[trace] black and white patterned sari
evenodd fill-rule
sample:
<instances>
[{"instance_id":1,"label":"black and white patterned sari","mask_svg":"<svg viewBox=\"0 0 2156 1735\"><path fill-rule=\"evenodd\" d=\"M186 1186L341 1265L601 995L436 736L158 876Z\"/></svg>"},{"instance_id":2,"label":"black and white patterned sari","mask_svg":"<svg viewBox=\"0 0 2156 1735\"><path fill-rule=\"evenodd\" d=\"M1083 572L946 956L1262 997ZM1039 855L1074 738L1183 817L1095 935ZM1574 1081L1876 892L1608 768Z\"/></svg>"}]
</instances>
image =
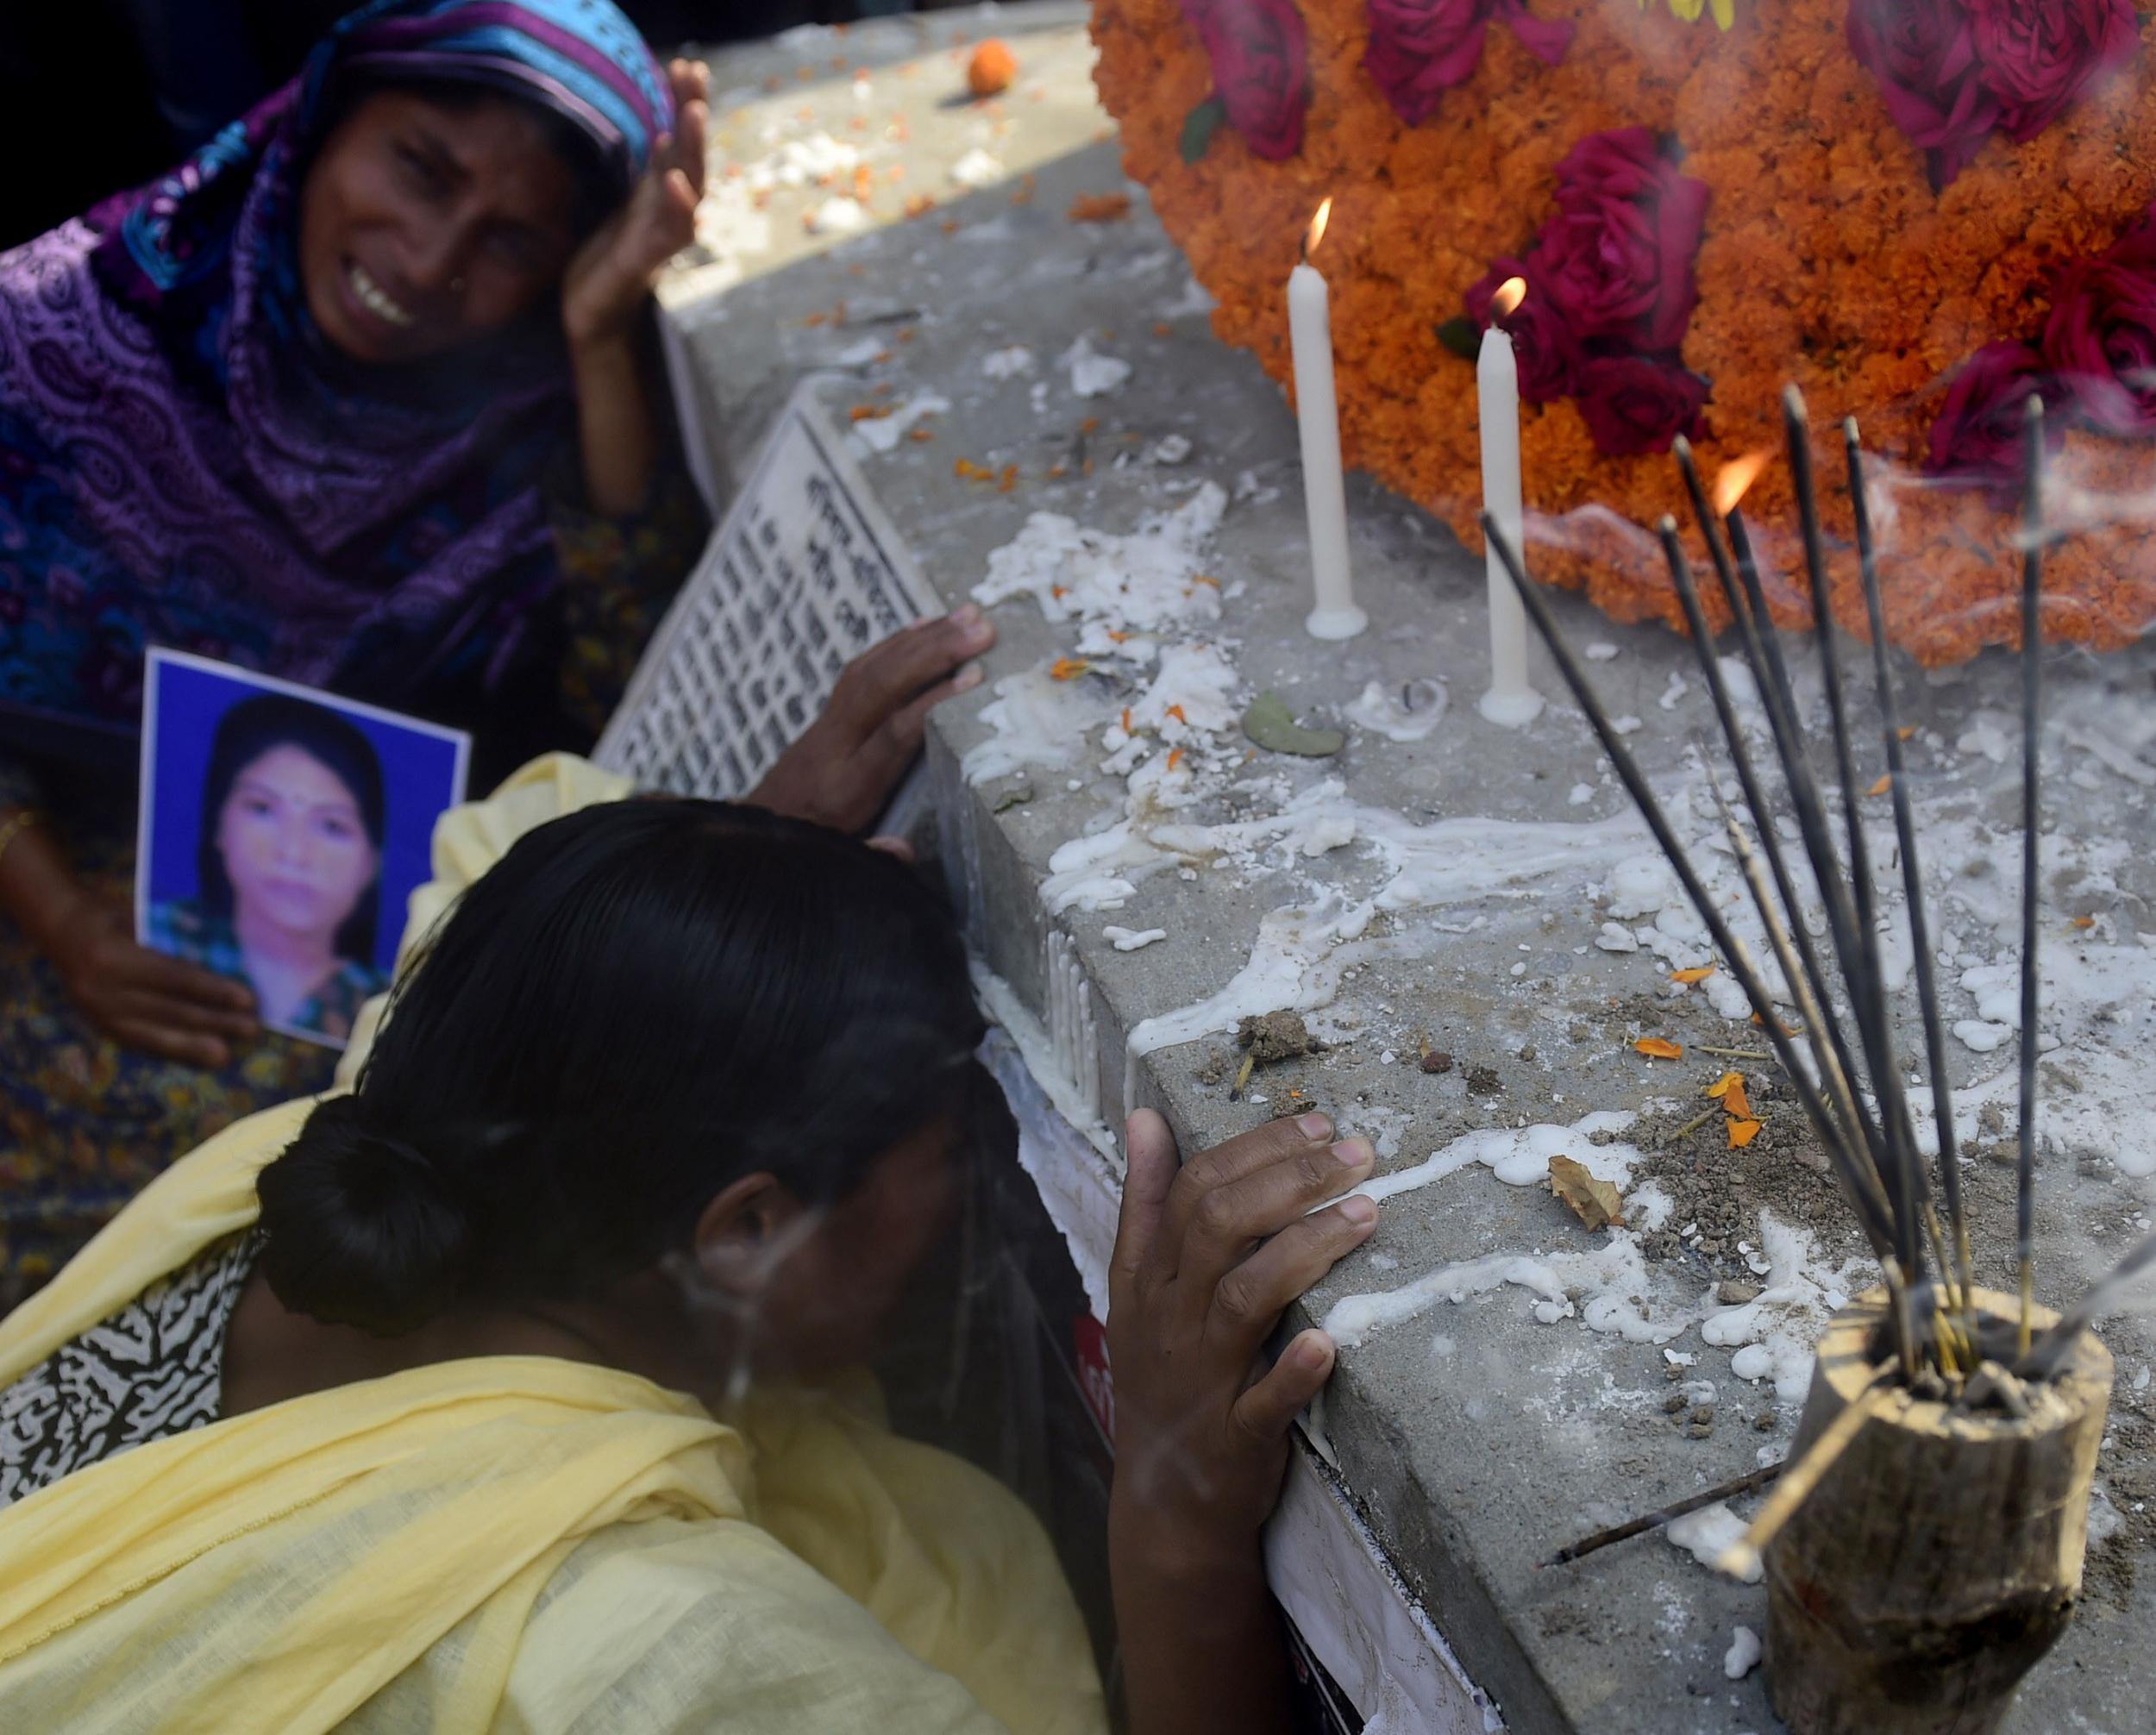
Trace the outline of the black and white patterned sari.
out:
<instances>
[{"instance_id":1,"label":"black and white patterned sari","mask_svg":"<svg viewBox=\"0 0 2156 1735\"><path fill-rule=\"evenodd\" d=\"M134 1447L216 1421L221 1411L222 1361L227 1327L260 1250L259 1238L250 1231L218 1243L65 1345L0 1393L0 1507L28 1496L76 1470Z\"/></svg>"}]
</instances>

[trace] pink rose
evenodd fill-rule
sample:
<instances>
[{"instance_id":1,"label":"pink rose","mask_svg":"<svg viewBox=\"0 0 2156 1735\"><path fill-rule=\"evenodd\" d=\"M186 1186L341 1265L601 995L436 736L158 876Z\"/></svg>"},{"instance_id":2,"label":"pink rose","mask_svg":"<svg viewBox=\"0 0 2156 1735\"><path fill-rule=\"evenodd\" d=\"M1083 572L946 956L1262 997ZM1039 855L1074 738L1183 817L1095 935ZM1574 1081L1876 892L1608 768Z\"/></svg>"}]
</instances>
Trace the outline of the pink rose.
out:
<instances>
[{"instance_id":1,"label":"pink rose","mask_svg":"<svg viewBox=\"0 0 2156 1735\"><path fill-rule=\"evenodd\" d=\"M1986 346L1965 361L1952 377L1943 406L1933 424L1927 471L1935 476L2010 494L2022 479L2026 405L2031 395L2044 395L2048 404L2061 396L2057 384L2043 373L2043 359L2030 345L2004 341ZM2047 428L2047 439L2055 448L2065 430L2054 421Z\"/></svg>"},{"instance_id":2,"label":"pink rose","mask_svg":"<svg viewBox=\"0 0 2156 1735\"><path fill-rule=\"evenodd\" d=\"M1936 191L1950 184L1974 157L1999 120L2000 106L1978 64L1974 30L1965 0L1852 0L1846 18L1846 37L1852 56L1877 78L1890 116L1908 141L1926 152L1931 184Z\"/></svg>"},{"instance_id":3,"label":"pink rose","mask_svg":"<svg viewBox=\"0 0 2156 1735\"><path fill-rule=\"evenodd\" d=\"M1622 457L1669 450L1678 434L1702 438L1703 410L1710 392L1709 383L1678 363L1645 355L1600 357L1585 362L1579 371L1576 394L1578 405L1598 449L1607 456Z\"/></svg>"},{"instance_id":4,"label":"pink rose","mask_svg":"<svg viewBox=\"0 0 2156 1735\"><path fill-rule=\"evenodd\" d=\"M1526 12L1524 0L1368 0L1369 42L1363 65L1401 121L1413 126L1432 113L1445 91L1471 78L1482 56L1488 24L1495 18L1505 21L1531 53L1551 66L1562 61L1575 32L1572 23L1538 20Z\"/></svg>"},{"instance_id":5,"label":"pink rose","mask_svg":"<svg viewBox=\"0 0 2156 1735\"><path fill-rule=\"evenodd\" d=\"M1710 191L1705 183L1684 176L1661 153L1656 135L1643 127L1586 135L1557 167L1557 215L1544 227L1535 256L1536 279L1576 337L1583 341L1606 337L1641 351L1672 351L1679 346L1697 299L1693 263L1701 241Z\"/></svg>"},{"instance_id":6,"label":"pink rose","mask_svg":"<svg viewBox=\"0 0 2156 1735\"><path fill-rule=\"evenodd\" d=\"M1510 278L1520 277L1531 282L1528 295L1514 311L1499 323L1513 339L1521 398L1525 402L1542 404L1572 394L1583 355L1579 343L1550 299L1536 291L1526 265L1515 259L1506 257L1496 260L1489 272L1466 292L1465 304L1469 319L1479 331L1492 324L1490 303L1496 289Z\"/></svg>"},{"instance_id":7,"label":"pink rose","mask_svg":"<svg viewBox=\"0 0 2156 1735\"><path fill-rule=\"evenodd\" d=\"M2123 436L2156 435L2156 223L2146 218L2104 254L2077 261L2064 270L2053 289L2053 305L2041 340L2042 360L2082 415L2103 431Z\"/></svg>"},{"instance_id":8,"label":"pink rose","mask_svg":"<svg viewBox=\"0 0 2156 1735\"><path fill-rule=\"evenodd\" d=\"M2125 65L2138 47L2139 27L2133 0L1967 0L1974 42L1987 85L2001 103L1999 124L2015 141L2025 141L2047 128L2105 74Z\"/></svg>"},{"instance_id":9,"label":"pink rose","mask_svg":"<svg viewBox=\"0 0 2156 1735\"><path fill-rule=\"evenodd\" d=\"M1306 27L1292 0L1185 0L1185 15L1197 28L1211 61L1215 91L1225 105L1227 119L1257 157L1275 160L1290 157L1300 147L1308 91Z\"/></svg>"}]
</instances>

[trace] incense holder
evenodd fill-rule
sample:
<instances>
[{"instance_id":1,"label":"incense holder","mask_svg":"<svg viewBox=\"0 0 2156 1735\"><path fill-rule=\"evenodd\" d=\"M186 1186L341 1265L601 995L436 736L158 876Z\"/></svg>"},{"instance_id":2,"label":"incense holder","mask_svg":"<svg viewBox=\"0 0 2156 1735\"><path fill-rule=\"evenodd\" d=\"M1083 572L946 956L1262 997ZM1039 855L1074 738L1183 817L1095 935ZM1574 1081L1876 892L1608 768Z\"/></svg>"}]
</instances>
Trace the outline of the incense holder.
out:
<instances>
[{"instance_id":1,"label":"incense holder","mask_svg":"<svg viewBox=\"0 0 2156 1735\"><path fill-rule=\"evenodd\" d=\"M1957 1414L1950 1405L1896 1389L1864 1425L1763 1555L1768 1589L1767 1682L1775 1708L1796 1735L1978 1735L1999 1729L2021 1680L2065 1630L2081 1588L2092 1475L2108 1408L2114 1360L2092 1334L2084 1332L2053 1381L2026 1387L2027 1416L1995 1409ZM1822 1341L1790 1463L1870 1387L1887 1350L1884 1290L1875 1289L1834 1317ZM1979 1288L1984 1344L1998 1361L2012 1360L2017 1298ZM2039 1331L2058 1316L2036 1309Z\"/></svg>"}]
</instances>

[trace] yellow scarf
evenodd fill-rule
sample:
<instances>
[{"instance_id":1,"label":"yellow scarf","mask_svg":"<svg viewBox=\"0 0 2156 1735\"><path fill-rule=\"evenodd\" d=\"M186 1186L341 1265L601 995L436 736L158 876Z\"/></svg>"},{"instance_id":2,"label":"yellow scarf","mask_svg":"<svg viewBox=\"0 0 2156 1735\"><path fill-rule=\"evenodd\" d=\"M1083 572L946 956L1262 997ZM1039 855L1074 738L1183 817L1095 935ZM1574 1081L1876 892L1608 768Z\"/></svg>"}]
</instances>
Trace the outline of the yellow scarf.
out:
<instances>
[{"instance_id":1,"label":"yellow scarf","mask_svg":"<svg viewBox=\"0 0 2156 1735\"><path fill-rule=\"evenodd\" d=\"M730 1427L690 1400L624 1373L544 1356L500 1356L437 1364L288 1401L120 1453L0 1511L0 1728L102 1732L381 1731L720 1730L747 1735L1098 1734L1106 1718L1082 1625L1039 1527L1006 1490L946 1455L901 1440L837 1401L809 1394L760 1396ZM47 1288L0 1324L0 1388L255 1216L254 1177L291 1140L311 1102L254 1115L205 1144L151 1186ZM516 825L483 802L444 818L450 836L505 842L599 784L586 768L555 760L511 780ZM448 864L438 836L436 865L480 871L486 850Z\"/></svg>"}]
</instances>

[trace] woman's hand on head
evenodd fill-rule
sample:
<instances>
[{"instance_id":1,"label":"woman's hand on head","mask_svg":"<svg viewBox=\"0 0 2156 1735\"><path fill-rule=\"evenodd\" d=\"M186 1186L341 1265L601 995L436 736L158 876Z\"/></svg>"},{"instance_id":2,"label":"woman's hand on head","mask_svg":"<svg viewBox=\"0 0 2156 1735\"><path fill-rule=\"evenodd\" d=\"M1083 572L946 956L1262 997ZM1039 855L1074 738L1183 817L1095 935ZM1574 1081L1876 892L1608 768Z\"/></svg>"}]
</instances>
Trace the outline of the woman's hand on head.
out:
<instances>
[{"instance_id":1,"label":"woman's hand on head","mask_svg":"<svg viewBox=\"0 0 2156 1735\"><path fill-rule=\"evenodd\" d=\"M55 932L47 951L71 1002L98 1032L122 1046L188 1064L218 1069L260 1037L253 996L247 987L197 965L139 945L125 909L85 895Z\"/></svg>"},{"instance_id":2,"label":"woman's hand on head","mask_svg":"<svg viewBox=\"0 0 2156 1735\"><path fill-rule=\"evenodd\" d=\"M676 130L657 140L650 166L622 208L589 237L569 261L562 280L563 329L573 353L585 353L629 341L661 267L694 238L694 212L705 185L709 72L701 63L676 59L668 67L676 114Z\"/></svg>"},{"instance_id":3,"label":"woman's hand on head","mask_svg":"<svg viewBox=\"0 0 2156 1735\"><path fill-rule=\"evenodd\" d=\"M1334 1362L1332 1343L1315 1328L1300 1332L1269 1367L1263 1351L1287 1307L1370 1235L1378 1216L1375 1201L1359 1197L1318 1210L1362 1181L1374 1167L1374 1152L1365 1139L1333 1142L1332 1123L1321 1114L1273 1121L1178 1165L1175 1141L1164 1119L1149 1109L1131 1117L1126 1131L1127 1169L1119 1232L1110 1269L1109 1356L1116 1389L1117 1467L1112 1496L1118 1530L1194 1569L1255 1552L1259 1529L1279 1498L1294 1417L1322 1389Z\"/></svg>"},{"instance_id":4,"label":"woman's hand on head","mask_svg":"<svg viewBox=\"0 0 2156 1735\"><path fill-rule=\"evenodd\" d=\"M874 821L921 748L927 714L938 702L978 685L981 673L974 659L994 643L994 629L971 604L947 616L916 622L864 653L844 668L822 714L777 761L749 799L761 807L856 833Z\"/></svg>"}]
</instances>

